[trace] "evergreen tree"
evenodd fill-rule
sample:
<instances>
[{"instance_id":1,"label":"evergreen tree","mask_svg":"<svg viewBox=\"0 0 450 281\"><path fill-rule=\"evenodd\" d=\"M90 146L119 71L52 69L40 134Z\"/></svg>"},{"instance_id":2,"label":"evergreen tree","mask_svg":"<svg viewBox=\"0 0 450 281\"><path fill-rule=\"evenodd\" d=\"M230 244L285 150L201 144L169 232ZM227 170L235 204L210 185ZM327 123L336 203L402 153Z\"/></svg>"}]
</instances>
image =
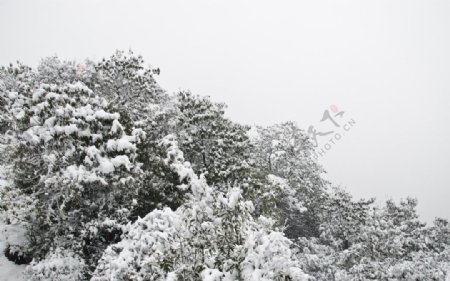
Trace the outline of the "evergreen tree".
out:
<instances>
[{"instance_id":1,"label":"evergreen tree","mask_svg":"<svg viewBox=\"0 0 450 281\"><path fill-rule=\"evenodd\" d=\"M193 95L188 92L180 92L177 96L177 105L179 112L177 116L176 130L179 141L180 147L185 153L185 157L192 165L193 170L198 174L203 174L209 184L216 186L224 190L229 186L240 183L245 180L253 173L250 161L250 143L247 133L249 127L243 126L232 122L224 116L225 105L220 103L214 103L207 97L201 97Z\"/></svg>"},{"instance_id":2,"label":"evergreen tree","mask_svg":"<svg viewBox=\"0 0 450 281\"><path fill-rule=\"evenodd\" d=\"M72 249L85 259L88 264L94 264L104 247L120 237L120 227L105 224L105 220L111 220L119 225L127 223L129 215L132 210L136 195L135 178L138 178L141 171L136 160L136 145L145 134L140 130L128 130L120 122L120 114L107 112L107 102L94 94L91 90L81 83L57 86L44 84L34 92L24 122L24 127L28 127L19 140L31 153L19 159L16 169L16 176L23 173L34 174L34 181L26 184L17 181L17 185L36 200L35 213L31 216L28 234L32 252L37 259L45 257L47 252L55 247ZM34 158L38 169L33 165L34 173L28 169L21 169L21 162L31 162ZM93 231L97 237L91 238Z\"/></svg>"},{"instance_id":3,"label":"evergreen tree","mask_svg":"<svg viewBox=\"0 0 450 281\"><path fill-rule=\"evenodd\" d=\"M286 232L289 237L294 238L301 236L319 236L320 215L324 204L328 195L326 192L327 183L322 177L323 170L312 157L313 147L306 133L302 130L293 122L286 122L267 127L258 127L254 128L252 140L253 146L253 158L256 164L264 173L273 175L286 180L286 188L284 188L284 194L279 195L285 201L279 201L277 207L282 209L284 214L282 219L287 221L287 227Z\"/></svg>"},{"instance_id":4,"label":"evergreen tree","mask_svg":"<svg viewBox=\"0 0 450 281\"><path fill-rule=\"evenodd\" d=\"M182 184L177 174L176 176L164 162L167 148L163 144L163 139L172 133L175 125L175 107L172 100L156 82L154 76L159 71L146 66L142 57L135 55L131 51L127 54L118 50L114 55L95 64L93 68L93 73L88 83L101 96L108 100L111 107L122 116L126 116L129 124L144 131L147 137L137 144L138 155L136 160L141 164L142 174L140 180L141 184L138 193L136 208L133 213L133 219L144 216L157 207L168 206L175 209L182 204L184 191L176 187Z\"/></svg>"}]
</instances>

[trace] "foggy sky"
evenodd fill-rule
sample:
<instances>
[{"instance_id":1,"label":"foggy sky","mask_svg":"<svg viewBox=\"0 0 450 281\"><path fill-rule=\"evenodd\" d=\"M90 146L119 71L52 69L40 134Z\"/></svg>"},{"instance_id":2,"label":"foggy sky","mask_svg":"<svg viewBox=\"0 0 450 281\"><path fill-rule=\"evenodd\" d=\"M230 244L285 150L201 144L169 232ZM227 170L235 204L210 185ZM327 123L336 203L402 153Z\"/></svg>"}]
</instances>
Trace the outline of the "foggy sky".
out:
<instances>
[{"instance_id":1,"label":"foggy sky","mask_svg":"<svg viewBox=\"0 0 450 281\"><path fill-rule=\"evenodd\" d=\"M117 49L127 50L131 48L135 53L142 54L148 63L162 70L158 82L169 92L186 89L228 104L228 117L243 123L266 125L288 120L296 121L305 131L311 125L319 126L323 111L334 105L355 121L355 126L320 159L333 183L344 186L357 197L376 197L382 200L410 196L418 198L420 217L430 222L436 216L450 218L450 147L450 80L450 1L417 0L344 1L98 1L11 1L0 0L0 65L17 60L35 66L42 57L56 54L65 59L98 59L110 55Z\"/></svg>"}]
</instances>

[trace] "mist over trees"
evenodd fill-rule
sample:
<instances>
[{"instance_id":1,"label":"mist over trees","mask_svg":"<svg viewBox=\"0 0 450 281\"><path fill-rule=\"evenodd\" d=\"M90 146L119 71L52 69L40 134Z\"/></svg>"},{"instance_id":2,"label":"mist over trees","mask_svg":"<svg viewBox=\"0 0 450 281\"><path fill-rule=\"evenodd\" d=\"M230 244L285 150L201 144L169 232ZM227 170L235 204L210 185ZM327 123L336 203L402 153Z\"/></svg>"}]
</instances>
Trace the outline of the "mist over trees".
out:
<instances>
[{"instance_id":1,"label":"mist over trees","mask_svg":"<svg viewBox=\"0 0 450 281\"><path fill-rule=\"evenodd\" d=\"M36 69L17 62L0 68L0 160L3 183L0 187L0 227L7 244L3 254L16 264L27 264L24 280L93 280L97 281L192 280L218 281L245 280L450 280L450 227L447 220L437 218L430 227L418 219L415 199L407 198L399 202L388 201L382 206L375 205L373 198L356 200L346 191L323 179L324 170L313 157L314 147L305 131L293 121L265 127L239 124L225 117L226 105L187 91L167 94L156 81L159 70L147 66L142 57L131 53L118 52L98 62L88 60L78 63L53 57L43 59Z\"/></svg>"}]
</instances>

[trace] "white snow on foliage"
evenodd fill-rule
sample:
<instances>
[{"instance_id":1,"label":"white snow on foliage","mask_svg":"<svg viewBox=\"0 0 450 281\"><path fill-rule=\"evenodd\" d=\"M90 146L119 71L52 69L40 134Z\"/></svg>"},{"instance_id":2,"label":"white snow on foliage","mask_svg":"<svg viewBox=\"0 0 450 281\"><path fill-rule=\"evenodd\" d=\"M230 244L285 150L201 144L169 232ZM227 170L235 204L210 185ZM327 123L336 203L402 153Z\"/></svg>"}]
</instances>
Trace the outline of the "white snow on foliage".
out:
<instances>
[{"instance_id":1,"label":"white snow on foliage","mask_svg":"<svg viewBox=\"0 0 450 281\"><path fill-rule=\"evenodd\" d=\"M46 280L77 281L82 280L84 267L85 267L84 261L78 256L74 253L68 250L57 248L57 249L49 253L46 258L42 261L38 262L34 261L26 268L25 274L34 280Z\"/></svg>"},{"instance_id":2,"label":"white snow on foliage","mask_svg":"<svg viewBox=\"0 0 450 281\"><path fill-rule=\"evenodd\" d=\"M127 57L119 52L110 59L95 63L87 60L81 71L73 62L61 62L55 57L44 60L36 71L19 63L0 68L0 156L0 228L0 281L69 281L86 280L92 275L92 281L193 281L281 281L332 280L336 281L381 280L397 281L429 280L450 281L450 223L438 218L430 227L419 221L416 200L410 199L397 203L390 201L384 206L375 206L371 200L355 200L348 192L328 189L330 184L322 178L323 169L313 158L314 147L305 131L292 121L266 127L254 126L250 129L225 118L224 105L184 91L172 96L159 87L141 57ZM18 266L8 260L3 253L7 248L12 259L35 258L28 266ZM186 161L182 149L193 164Z\"/></svg>"},{"instance_id":3,"label":"white snow on foliage","mask_svg":"<svg viewBox=\"0 0 450 281\"><path fill-rule=\"evenodd\" d=\"M86 152L83 165L71 165L61 168L63 178L67 179L67 183L71 182L88 183L99 182L106 185L107 181L104 175L110 175L121 170L128 171L136 167L132 164L132 155L136 153L136 144L145 137L145 133L140 129L134 129L131 135L125 134L123 126L119 122L120 115L116 113L111 113L104 110L107 105L104 99L95 96L83 83L78 82L73 84L67 84L63 86L49 85L44 84L32 94L34 103L29 110L36 115L30 117L30 128L24 132L24 138L34 144L50 144L54 142L62 142L61 138L65 135L67 148L66 157L70 157L81 148ZM82 104L74 105L72 96L77 91L82 93L77 93ZM46 183L55 183L57 178L46 179ZM107 155L112 152L113 158ZM52 100L51 105L47 100ZM87 141L88 145L84 146Z\"/></svg>"},{"instance_id":4,"label":"white snow on foliage","mask_svg":"<svg viewBox=\"0 0 450 281\"><path fill-rule=\"evenodd\" d=\"M95 271L92 281L147 280L190 280L192 270L198 266L205 266L200 275L203 281L228 281L237 280L239 274L243 280L265 281L289 278L294 281L310 280L303 272L291 249L291 241L281 232L272 230L273 220L262 217L255 222L250 214L253 210L253 205L243 201L240 188L232 188L226 196L208 186L204 178L198 178L192 172L186 172L187 167L181 166L182 175L189 174L192 195L189 201L175 211L168 208L153 211L143 218L139 218L135 223L128 225L124 239L120 242L107 248ZM183 159L176 151L176 140L171 137L164 141L171 147L168 157L172 159L172 164L180 165ZM230 223L236 215L240 216L241 222L235 226L238 230L229 229ZM224 260L230 250L233 254ZM227 242L223 241L224 236L231 240ZM223 252L221 247L231 247Z\"/></svg>"},{"instance_id":5,"label":"white snow on foliage","mask_svg":"<svg viewBox=\"0 0 450 281\"><path fill-rule=\"evenodd\" d=\"M189 162L184 162L183 152L179 148L177 140L175 135L171 134L162 139L159 144L167 149L167 156L165 160L165 164L172 168L173 171L179 175L181 181L192 178L194 174L193 170L192 170ZM195 193L195 190L192 191Z\"/></svg>"},{"instance_id":6,"label":"white snow on foliage","mask_svg":"<svg viewBox=\"0 0 450 281\"><path fill-rule=\"evenodd\" d=\"M83 166L71 165L66 168L63 172L63 176L66 178L76 182L86 182L84 183L95 182L99 181L106 185L106 181L103 178L99 176L94 172L89 171Z\"/></svg>"}]
</instances>

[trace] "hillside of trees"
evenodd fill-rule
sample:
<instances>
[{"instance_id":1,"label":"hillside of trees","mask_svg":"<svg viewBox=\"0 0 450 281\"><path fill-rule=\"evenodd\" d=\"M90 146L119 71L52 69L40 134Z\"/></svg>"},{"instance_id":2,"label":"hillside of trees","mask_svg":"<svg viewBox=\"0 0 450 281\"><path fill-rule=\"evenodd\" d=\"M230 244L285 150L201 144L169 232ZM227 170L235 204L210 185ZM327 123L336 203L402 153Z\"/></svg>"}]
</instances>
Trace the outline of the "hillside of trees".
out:
<instances>
[{"instance_id":1,"label":"hillside of trees","mask_svg":"<svg viewBox=\"0 0 450 281\"><path fill-rule=\"evenodd\" d=\"M3 179L0 189L0 229L5 245L3 254L10 261L25 265L24 280L42 280L145 281L156 280L253 281L284 280L301 281L397 280L450 281L450 227L447 220L438 218L428 226L418 218L416 199L406 198L398 202L388 201L382 206L374 204L374 199L356 200L346 191L323 179L324 170L313 157L314 148L306 132L293 121L265 127L239 124L225 117L226 105L187 91L167 93L156 81L159 70L147 66L142 57L129 52L119 52L99 61L72 62L53 57L43 59L37 68L18 63L0 67L0 162Z\"/></svg>"}]
</instances>

